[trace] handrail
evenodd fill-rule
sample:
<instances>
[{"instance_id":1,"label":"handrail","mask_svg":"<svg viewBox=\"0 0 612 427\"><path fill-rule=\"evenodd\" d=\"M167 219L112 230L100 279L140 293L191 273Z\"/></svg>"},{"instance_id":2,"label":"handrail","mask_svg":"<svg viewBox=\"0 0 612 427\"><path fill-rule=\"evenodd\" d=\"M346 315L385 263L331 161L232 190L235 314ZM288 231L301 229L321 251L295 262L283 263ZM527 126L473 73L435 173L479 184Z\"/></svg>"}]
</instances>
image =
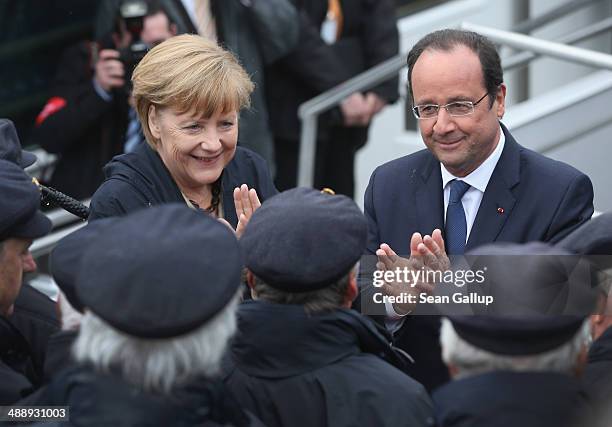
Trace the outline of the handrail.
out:
<instances>
[{"instance_id":1,"label":"handrail","mask_svg":"<svg viewBox=\"0 0 612 427\"><path fill-rule=\"evenodd\" d=\"M368 89L396 75L401 68L405 66L405 55L400 54L356 76L300 105L298 115L302 120L300 149L298 171L298 186L312 186L314 178L314 166L317 119L318 114L333 107L355 91Z\"/></svg>"},{"instance_id":2,"label":"handrail","mask_svg":"<svg viewBox=\"0 0 612 427\"><path fill-rule=\"evenodd\" d=\"M610 17L574 32L561 37L557 41L558 43L569 44L573 44L595 36L612 29L612 17ZM505 71L520 67L528 63L540 55L528 51L524 51L505 59L502 57L502 65Z\"/></svg>"},{"instance_id":3,"label":"handrail","mask_svg":"<svg viewBox=\"0 0 612 427\"><path fill-rule=\"evenodd\" d=\"M528 33L570 13L589 5L600 1L602 0L571 0L534 18L526 20L512 27L511 31L519 33L528 34Z\"/></svg>"},{"instance_id":4,"label":"handrail","mask_svg":"<svg viewBox=\"0 0 612 427\"><path fill-rule=\"evenodd\" d=\"M64 226L73 222L82 221L79 217L63 209L59 208L45 213L47 217L51 220L53 229ZM81 202L87 206L89 206L91 199L88 199Z\"/></svg>"},{"instance_id":5,"label":"handrail","mask_svg":"<svg viewBox=\"0 0 612 427\"><path fill-rule=\"evenodd\" d=\"M36 258L48 254L59 241L60 240L71 233L86 225L86 222L81 222L70 227L62 229L40 238L37 239L31 244L30 251L35 259Z\"/></svg>"},{"instance_id":6,"label":"handrail","mask_svg":"<svg viewBox=\"0 0 612 427\"><path fill-rule=\"evenodd\" d=\"M491 40L517 49L526 50L564 60L590 66L612 70L612 55L602 53L567 45L560 43L548 41L516 33L473 24L465 22L461 26L463 29L476 32L487 37Z\"/></svg>"}]
</instances>

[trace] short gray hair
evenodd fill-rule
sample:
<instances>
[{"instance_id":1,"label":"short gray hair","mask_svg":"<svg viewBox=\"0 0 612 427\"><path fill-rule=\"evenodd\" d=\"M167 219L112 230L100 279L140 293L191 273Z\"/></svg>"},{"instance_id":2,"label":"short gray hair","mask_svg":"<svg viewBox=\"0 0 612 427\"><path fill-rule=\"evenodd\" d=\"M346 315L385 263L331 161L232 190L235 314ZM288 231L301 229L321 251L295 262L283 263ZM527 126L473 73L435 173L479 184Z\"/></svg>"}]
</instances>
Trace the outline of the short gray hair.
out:
<instances>
[{"instance_id":1,"label":"short gray hair","mask_svg":"<svg viewBox=\"0 0 612 427\"><path fill-rule=\"evenodd\" d=\"M322 289L308 292L288 292L272 287L256 276L254 274L255 282L253 289L256 295L256 299L278 304L297 305L302 305L307 314L314 314L327 312L335 310L341 307L345 301L347 291L349 284L351 273L355 271L358 266L354 266L350 271L337 281L329 285Z\"/></svg>"},{"instance_id":2,"label":"short gray hair","mask_svg":"<svg viewBox=\"0 0 612 427\"><path fill-rule=\"evenodd\" d=\"M496 354L477 348L460 337L456 332L452 324L447 318L443 318L440 338L443 359L446 364L455 366L458 371L457 378L461 378L493 371L549 371L570 374L575 367L581 352L590 342L591 337L589 320L585 320L582 326L572 339L559 347L549 351L533 355L519 356L509 356Z\"/></svg>"},{"instance_id":3,"label":"short gray hair","mask_svg":"<svg viewBox=\"0 0 612 427\"><path fill-rule=\"evenodd\" d=\"M225 308L203 326L185 335L169 339L144 339L131 336L117 330L92 312L87 310L82 320L79 334L73 346L73 354L77 362L91 364L97 371L108 372L112 369L118 369L121 376L125 381L147 391L154 392L169 393L175 388L199 376L211 377L217 374L229 340L236 330L236 309L240 295L236 295Z\"/></svg>"}]
</instances>

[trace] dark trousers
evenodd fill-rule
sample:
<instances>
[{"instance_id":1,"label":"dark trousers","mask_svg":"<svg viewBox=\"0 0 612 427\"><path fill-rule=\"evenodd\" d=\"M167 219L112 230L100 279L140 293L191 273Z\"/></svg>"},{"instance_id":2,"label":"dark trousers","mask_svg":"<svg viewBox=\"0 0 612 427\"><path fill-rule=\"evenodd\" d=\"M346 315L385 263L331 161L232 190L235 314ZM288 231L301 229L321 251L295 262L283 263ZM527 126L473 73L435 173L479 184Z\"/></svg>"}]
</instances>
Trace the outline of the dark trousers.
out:
<instances>
[{"instance_id":1,"label":"dark trousers","mask_svg":"<svg viewBox=\"0 0 612 427\"><path fill-rule=\"evenodd\" d=\"M328 138L318 140L315 161L315 169L314 188L321 189L326 187L332 189L338 194L343 194L349 197L354 198L354 160L356 152L367 142L367 128L357 127L332 127L328 134ZM297 175L299 151L299 141L291 139L275 138L275 154L277 167L275 181L277 188L281 191L293 188L297 185Z\"/></svg>"}]
</instances>

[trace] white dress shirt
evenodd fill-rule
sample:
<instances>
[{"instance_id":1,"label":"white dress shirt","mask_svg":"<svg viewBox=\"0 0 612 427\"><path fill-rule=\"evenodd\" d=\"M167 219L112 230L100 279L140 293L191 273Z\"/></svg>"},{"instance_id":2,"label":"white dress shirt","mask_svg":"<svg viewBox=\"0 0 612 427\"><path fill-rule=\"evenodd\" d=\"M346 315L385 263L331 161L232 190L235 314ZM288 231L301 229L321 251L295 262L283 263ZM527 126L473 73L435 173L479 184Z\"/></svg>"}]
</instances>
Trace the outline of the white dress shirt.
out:
<instances>
[{"instance_id":1,"label":"white dress shirt","mask_svg":"<svg viewBox=\"0 0 612 427\"><path fill-rule=\"evenodd\" d=\"M448 207L450 195L450 187L449 183L454 179L461 180L469 184L470 187L463 196L461 200L466 217L467 228L466 243L468 239L481 202L488 183L499 160L503 151L505 144L505 136L500 125L500 136L499 141L495 149L481 165L468 175L462 178L452 175L440 162L440 167L442 178L442 188L444 195L444 220L446 220L446 211ZM394 332L401 326L404 315L397 314L390 303L385 303L387 318L385 322L387 327L390 331Z\"/></svg>"},{"instance_id":2,"label":"white dress shirt","mask_svg":"<svg viewBox=\"0 0 612 427\"><path fill-rule=\"evenodd\" d=\"M466 191L461 200L465 213L467 226L466 243L468 239L475 219L486 188L494 170L501 156L505 143L505 136L500 127L500 139L495 149L482 164L467 176L460 178L453 175L440 162L440 167L442 178L442 186L444 194L444 215L445 221L450 195L450 181L455 179L463 181L470 185L470 188Z\"/></svg>"}]
</instances>

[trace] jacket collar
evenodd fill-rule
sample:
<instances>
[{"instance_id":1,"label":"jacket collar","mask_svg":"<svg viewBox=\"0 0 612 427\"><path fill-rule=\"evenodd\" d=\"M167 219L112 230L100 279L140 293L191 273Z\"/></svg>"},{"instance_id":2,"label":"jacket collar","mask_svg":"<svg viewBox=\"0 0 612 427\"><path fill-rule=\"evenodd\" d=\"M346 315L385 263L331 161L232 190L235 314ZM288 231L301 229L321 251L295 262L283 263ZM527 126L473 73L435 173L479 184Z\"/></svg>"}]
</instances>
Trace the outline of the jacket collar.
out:
<instances>
[{"instance_id":1,"label":"jacket collar","mask_svg":"<svg viewBox=\"0 0 612 427\"><path fill-rule=\"evenodd\" d=\"M434 391L433 397L438 424L446 426L483 426L503 424L507 426L514 425L534 426L547 425L566 425L573 414L579 413L589 407L587 396L577 380L569 375L549 372L520 372L498 371L452 381Z\"/></svg>"},{"instance_id":2,"label":"jacket collar","mask_svg":"<svg viewBox=\"0 0 612 427\"><path fill-rule=\"evenodd\" d=\"M144 425L166 425L181 426L202 425L211 420L224 425L228 424L237 426L248 425L248 417L242 411L221 382L202 378L172 392L168 395L149 393L128 384L113 374L96 373L87 365L76 365L60 373L49 386L46 392L54 404L70 405L70 417L76 424L125 426Z\"/></svg>"},{"instance_id":3,"label":"jacket collar","mask_svg":"<svg viewBox=\"0 0 612 427\"><path fill-rule=\"evenodd\" d=\"M466 246L467 250L495 240L502 230L516 203L516 199L511 190L520 182L520 154L521 148L505 126L500 123L506 139L503 152L494 170L483 197Z\"/></svg>"},{"instance_id":4,"label":"jacket collar","mask_svg":"<svg viewBox=\"0 0 612 427\"><path fill-rule=\"evenodd\" d=\"M308 372L340 361L348 357L364 352L374 353L401 369L405 367L406 360L392 348L387 339L379 332L371 321L352 310L339 309L329 313L317 315L307 315L302 306L294 305L276 304L252 300L242 303L238 313L239 331L232 344L232 360L238 368L249 375L267 378L283 378Z\"/></svg>"},{"instance_id":5,"label":"jacket collar","mask_svg":"<svg viewBox=\"0 0 612 427\"><path fill-rule=\"evenodd\" d=\"M612 327L606 330L598 339L594 341L589 351L588 360L589 363L597 362L602 361L612 361Z\"/></svg>"}]
</instances>

